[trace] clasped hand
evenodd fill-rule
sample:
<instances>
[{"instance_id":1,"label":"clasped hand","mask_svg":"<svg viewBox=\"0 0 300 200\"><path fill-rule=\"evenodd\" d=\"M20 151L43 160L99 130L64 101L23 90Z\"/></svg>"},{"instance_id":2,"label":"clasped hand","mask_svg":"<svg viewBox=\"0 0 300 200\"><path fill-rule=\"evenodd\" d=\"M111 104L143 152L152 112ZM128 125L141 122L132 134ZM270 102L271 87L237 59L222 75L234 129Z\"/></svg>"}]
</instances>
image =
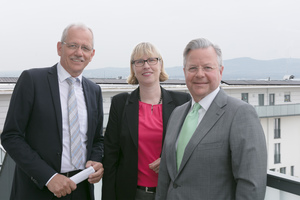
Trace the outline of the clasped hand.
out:
<instances>
[{"instance_id":1,"label":"clasped hand","mask_svg":"<svg viewBox=\"0 0 300 200\"><path fill-rule=\"evenodd\" d=\"M69 194L77 188L77 185L69 178L65 176L60 174L56 174L47 185L48 189L56 196L59 198L67 195L68 194ZM95 172L88 177L88 182L92 184L95 183L99 182L103 176L104 170L102 163L93 161L88 161L86 164L86 168L87 168L91 166L94 168Z\"/></svg>"},{"instance_id":2,"label":"clasped hand","mask_svg":"<svg viewBox=\"0 0 300 200\"><path fill-rule=\"evenodd\" d=\"M160 162L161 158L159 158L150 164L149 165L150 170L151 169L156 173L160 172L159 171Z\"/></svg>"}]
</instances>

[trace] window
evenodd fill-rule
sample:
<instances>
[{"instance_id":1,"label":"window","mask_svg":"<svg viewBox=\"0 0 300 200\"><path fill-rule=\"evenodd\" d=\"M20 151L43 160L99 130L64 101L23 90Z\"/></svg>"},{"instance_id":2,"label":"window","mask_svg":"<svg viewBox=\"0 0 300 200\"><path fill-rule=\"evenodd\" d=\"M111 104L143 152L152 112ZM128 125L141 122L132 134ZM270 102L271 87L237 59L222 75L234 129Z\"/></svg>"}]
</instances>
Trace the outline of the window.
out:
<instances>
[{"instance_id":1,"label":"window","mask_svg":"<svg viewBox=\"0 0 300 200\"><path fill-rule=\"evenodd\" d=\"M273 171L275 172L275 168L273 168L268 170Z\"/></svg>"},{"instance_id":2,"label":"window","mask_svg":"<svg viewBox=\"0 0 300 200\"><path fill-rule=\"evenodd\" d=\"M269 105L275 105L275 94L269 94Z\"/></svg>"},{"instance_id":3,"label":"window","mask_svg":"<svg viewBox=\"0 0 300 200\"><path fill-rule=\"evenodd\" d=\"M280 163L280 159L281 161L280 157L281 159L280 150L280 143L276 143L275 146L274 161L275 164Z\"/></svg>"},{"instance_id":4,"label":"window","mask_svg":"<svg viewBox=\"0 0 300 200\"><path fill-rule=\"evenodd\" d=\"M294 176L294 166L291 166L291 170L290 175L293 176Z\"/></svg>"},{"instance_id":5,"label":"window","mask_svg":"<svg viewBox=\"0 0 300 200\"><path fill-rule=\"evenodd\" d=\"M264 106L264 94L259 94L258 96L259 106Z\"/></svg>"},{"instance_id":6,"label":"window","mask_svg":"<svg viewBox=\"0 0 300 200\"><path fill-rule=\"evenodd\" d=\"M248 93L242 93L241 96L241 100L242 100L248 103Z\"/></svg>"},{"instance_id":7,"label":"window","mask_svg":"<svg viewBox=\"0 0 300 200\"><path fill-rule=\"evenodd\" d=\"M280 173L285 174L286 174L286 167L282 167L281 169L280 167Z\"/></svg>"},{"instance_id":8,"label":"window","mask_svg":"<svg viewBox=\"0 0 300 200\"><path fill-rule=\"evenodd\" d=\"M275 123L274 130L274 138L276 139L277 138L281 138L281 134L280 123L280 118L275 118L275 122L274 125Z\"/></svg>"},{"instance_id":9,"label":"window","mask_svg":"<svg viewBox=\"0 0 300 200\"><path fill-rule=\"evenodd\" d=\"M285 95L284 93L284 102L291 102L290 95L290 93L286 93Z\"/></svg>"}]
</instances>

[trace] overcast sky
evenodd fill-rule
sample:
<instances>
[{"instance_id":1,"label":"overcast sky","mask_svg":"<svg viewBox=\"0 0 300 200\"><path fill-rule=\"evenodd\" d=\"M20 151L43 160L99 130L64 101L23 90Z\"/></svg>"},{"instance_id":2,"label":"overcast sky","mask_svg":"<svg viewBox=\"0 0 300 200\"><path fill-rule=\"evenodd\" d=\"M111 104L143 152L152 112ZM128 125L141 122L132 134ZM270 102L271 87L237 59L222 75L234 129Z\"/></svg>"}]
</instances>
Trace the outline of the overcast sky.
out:
<instances>
[{"instance_id":1,"label":"overcast sky","mask_svg":"<svg viewBox=\"0 0 300 200\"><path fill-rule=\"evenodd\" d=\"M21 70L31 68L51 66L59 61L55 44L60 40L63 29L69 24L75 22L80 22L84 23L93 29L95 37L95 47L96 53L94 59L87 67L91 69L107 67L129 67L129 60L131 52L135 45L143 41L151 42L160 49L166 67L182 66L182 52L188 42L194 38L204 37L219 45L223 52L223 60L241 57L250 57L256 59L265 60L281 58L300 58L300 0L251 0L246 1L240 0L161 0L87 0L83 1L73 0L1 0L0 14L1 32L0 30L1 46L0 50L2 61L1 70Z\"/></svg>"}]
</instances>

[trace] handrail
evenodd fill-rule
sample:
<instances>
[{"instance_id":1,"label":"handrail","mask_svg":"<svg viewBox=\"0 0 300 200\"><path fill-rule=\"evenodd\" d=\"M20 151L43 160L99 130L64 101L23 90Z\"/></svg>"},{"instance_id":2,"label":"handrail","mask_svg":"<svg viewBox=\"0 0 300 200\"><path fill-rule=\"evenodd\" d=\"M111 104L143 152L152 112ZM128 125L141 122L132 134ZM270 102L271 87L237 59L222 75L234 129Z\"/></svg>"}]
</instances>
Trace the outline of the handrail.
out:
<instances>
[{"instance_id":1,"label":"handrail","mask_svg":"<svg viewBox=\"0 0 300 200\"><path fill-rule=\"evenodd\" d=\"M267 186L273 188L290 193L295 195L300 196L300 178L295 177L284 174L281 173L268 170L267 173ZM1 153L5 152L4 148L0 145ZM1 163L3 161L2 159ZM3 163L2 163L0 164L5 164Z\"/></svg>"},{"instance_id":2,"label":"handrail","mask_svg":"<svg viewBox=\"0 0 300 200\"><path fill-rule=\"evenodd\" d=\"M261 118L275 117L286 116L291 116L300 115L300 104L298 103L296 104L287 104L273 105L255 106L254 107L260 119Z\"/></svg>"},{"instance_id":3,"label":"handrail","mask_svg":"<svg viewBox=\"0 0 300 200\"><path fill-rule=\"evenodd\" d=\"M300 196L300 178L295 177L280 173L268 170L267 175L267 186L283 191L287 192Z\"/></svg>"},{"instance_id":4,"label":"handrail","mask_svg":"<svg viewBox=\"0 0 300 200\"><path fill-rule=\"evenodd\" d=\"M2 145L0 143L0 172L2 167L2 166L5 158L6 152Z\"/></svg>"},{"instance_id":5,"label":"handrail","mask_svg":"<svg viewBox=\"0 0 300 200\"><path fill-rule=\"evenodd\" d=\"M4 152L6 152L2 145L0 143L0 149Z\"/></svg>"}]
</instances>

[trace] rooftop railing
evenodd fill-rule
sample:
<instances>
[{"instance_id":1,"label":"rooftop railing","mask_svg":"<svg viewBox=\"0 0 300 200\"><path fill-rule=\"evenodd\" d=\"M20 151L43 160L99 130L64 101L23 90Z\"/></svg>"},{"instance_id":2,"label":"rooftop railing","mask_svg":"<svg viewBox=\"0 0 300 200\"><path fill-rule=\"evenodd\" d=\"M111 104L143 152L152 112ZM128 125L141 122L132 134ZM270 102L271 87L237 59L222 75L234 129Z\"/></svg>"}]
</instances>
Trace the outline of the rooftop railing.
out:
<instances>
[{"instance_id":1,"label":"rooftop railing","mask_svg":"<svg viewBox=\"0 0 300 200\"><path fill-rule=\"evenodd\" d=\"M282 105L276 105L268 106L270 105L262 106L254 106L255 110L256 108L257 113L260 118L273 117L291 116L300 115L300 104L286 104Z\"/></svg>"},{"instance_id":2,"label":"rooftop railing","mask_svg":"<svg viewBox=\"0 0 300 200\"><path fill-rule=\"evenodd\" d=\"M300 200L300 179L296 177L290 176L276 172L270 171L268 171L267 178L267 190L265 198L265 200Z\"/></svg>"},{"instance_id":3,"label":"rooftop railing","mask_svg":"<svg viewBox=\"0 0 300 200\"><path fill-rule=\"evenodd\" d=\"M267 189L266 193L265 200L300 200L300 178L294 177L279 173L278 172L268 171L267 176ZM95 194L96 200L100 200L101 198L101 192L102 182L100 181L99 183L95 184ZM0 146L0 156L1 166L3 163L1 162L5 161L5 151L1 145ZM5 185L7 182L7 180L0 179L0 185L2 181L5 181ZM10 190L7 190L3 191L0 192L10 191ZM11 179L13 178L11 174ZM1 194L2 196L5 194ZM1 170L0 173L1 175Z\"/></svg>"},{"instance_id":4,"label":"rooftop railing","mask_svg":"<svg viewBox=\"0 0 300 200\"><path fill-rule=\"evenodd\" d=\"M1 144L0 145L0 172L2 167L2 166L5 156L6 152L4 148L3 148Z\"/></svg>"}]
</instances>

